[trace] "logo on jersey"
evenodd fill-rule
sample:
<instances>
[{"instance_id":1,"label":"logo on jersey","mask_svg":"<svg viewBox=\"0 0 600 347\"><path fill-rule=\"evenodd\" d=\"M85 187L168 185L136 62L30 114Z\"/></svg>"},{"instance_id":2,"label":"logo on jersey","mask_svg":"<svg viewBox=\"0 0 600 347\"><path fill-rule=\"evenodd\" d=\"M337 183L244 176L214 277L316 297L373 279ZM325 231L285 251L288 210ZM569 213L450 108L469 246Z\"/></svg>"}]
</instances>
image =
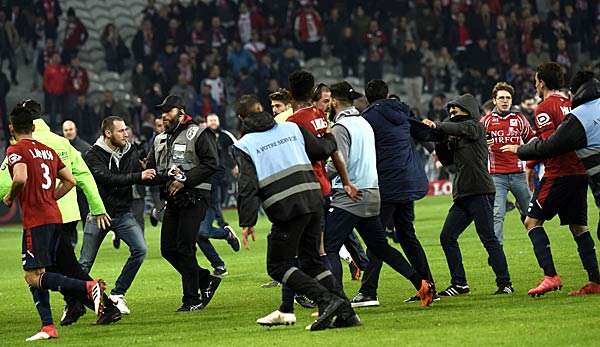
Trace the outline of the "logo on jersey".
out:
<instances>
[{"instance_id":1,"label":"logo on jersey","mask_svg":"<svg viewBox=\"0 0 600 347\"><path fill-rule=\"evenodd\" d=\"M11 166L20 161L21 161L22 157L18 154L14 153L8 157L9 166L10 164Z\"/></svg>"},{"instance_id":2,"label":"logo on jersey","mask_svg":"<svg viewBox=\"0 0 600 347\"><path fill-rule=\"evenodd\" d=\"M538 127L542 127L545 126L551 123L551 117L546 113L539 113L536 118Z\"/></svg>"},{"instance_id":3,"label":"logo on jersey","mask_svg":"<svg viewBox=\"0 0 600 347\"><path fill-rule=\"evenodd\" d=\"M188 129L186 133L186 138L191 141L194 137L198 131L199 128L195 127L191 127L193 128Z\"/></svg>"},{"instance_id":4,"label":"logo on jersey","mask_svg":"<svg viewBox=\"0 0 600 347\"><path fill-rule=\"evenodd\" d=\"M510 119L510 123L509 121L510 126L518 126L517 119Z\"/></svg>"}]
</instances>

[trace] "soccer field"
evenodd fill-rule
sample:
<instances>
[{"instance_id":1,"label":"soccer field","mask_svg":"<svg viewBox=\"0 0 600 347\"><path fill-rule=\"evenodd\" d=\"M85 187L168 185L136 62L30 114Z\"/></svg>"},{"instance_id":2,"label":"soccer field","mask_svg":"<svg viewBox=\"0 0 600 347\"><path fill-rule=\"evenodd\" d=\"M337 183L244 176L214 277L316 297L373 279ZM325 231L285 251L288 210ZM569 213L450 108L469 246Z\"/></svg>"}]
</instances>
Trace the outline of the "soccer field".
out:
<instances>
[{"instance_id":1,"label":"soccer field","mask_svg":"<svg viewBox=\"0 0 600 347\"><path fill-rule=\"evenodd\" d=\"M460 238L471 293L465 297L445 298L428 308L401 302L415 292L412 284L385 266L380 281L379 299L382 306L357 310L364 323L363 327L310 332L303 330L312 320L311 311L296 305L297 324L292 327L265 328L255 324L255 320L277 308L280 301L280 288L262 289L259 285L269 281L265 268L266 240L269 224L266 219L261 220L257 230L257 241L251 244L251 249L233 253L225 241L213 241L226 263L229 273L210 305L200 312L174 313L180 304L181 289L179 276L159 254L159 228L145 226L149 253L126 298L133 313L110 326L94 326L95 316L90 311L73 326L58 328L60 338L49 343L78 346L87 345L113 346L140 345L276 346L437 345L597 345L600 331L600 296L577 298L568 297L567 292L580 288L588 279L580 263L575 244L567 227L558 228L558 220L547 223L547 230L552 243L556 266L565 286L561 292L553 292L535 300L525 294L542 276L535 259L530 242L520 222L516 210L507 215L505 227L505 249L516 294L504 296L490 295L496 289L492 270L487 264L485 251L472 226ZM0 234L0 314L0 345L25 344L24 340L39 330L39 319L23 277L20 258L21 228L2 226ZM439 241L439 232L451 201L449 197L428 197L416 204L416 231L426 250L438 289L443 289L449 284L449 273ZM105 241L92 271L93 276L105 279L111 288L128 254L126 245L115 251L109 239ZM56 323L60 320L63 304L61 296L55 293L51 297L54 318ZM345 266L345 290L348 296L354 295L360 283L350 280ZM590 198L589 216L595 242L598 213ZM237 224L235 211L226 211L226 219L233 225ZM198 257L203 266L209 265L200 253Z\"/></svg>"}]
</instances>

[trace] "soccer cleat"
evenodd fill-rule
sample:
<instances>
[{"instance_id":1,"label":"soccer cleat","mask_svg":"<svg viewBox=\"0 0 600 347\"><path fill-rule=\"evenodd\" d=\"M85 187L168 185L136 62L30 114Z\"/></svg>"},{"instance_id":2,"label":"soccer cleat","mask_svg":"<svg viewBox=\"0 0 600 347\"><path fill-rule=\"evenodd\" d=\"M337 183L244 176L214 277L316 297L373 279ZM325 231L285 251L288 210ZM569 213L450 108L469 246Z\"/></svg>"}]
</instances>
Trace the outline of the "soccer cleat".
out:
<instances>
[{"instance_id":1,"label":"soccer cleat","mask_svg":"<svg viewBox=\"0 0 600 347\"><path fill-rule=\"evenodd\" d=\"M203 307L206 307L212 299L221 282L221 278L214 276L211 275L210 281L207 287L202 289L201 288L202 301Z\"/></svg>"},{"instance_id":2,"label":"soccer cleat","mask_svg":"<svg viewBox=\"0 0 600 347\"><path fill-rule=\"evenodd\" d=\"M404 300L404 303L420 302L420 298L418 292L415 295L408 298ZM441 301L439 300L441 299L440 296L436 293L434 293L433 296L433 302Z\"/></svg>"},{"instance_id":3,"label":"soccer cleat","mask_svg":"<svg viewBox=\"0 0 600 347\"><path fill-rule=\"evenodd\" d=\"M421 306L425 307L429 306L432 302L433 300L433 296L435 292L431 283L425 280L421 280L421 286L418 292L417 293L420 299Z\"/></svg>"},{"instance_id":4,"label":"soccer cleat","mask_svg":"<svg viewBox=\"0 0 600 347\"><path fill-rule=\"evenodd\" d=\"M361 320L357 314L353 314L353 315L346 319L343 319L339 316L334 317L330 325L330 328L345 328L349 327L360 326L363 324Z\"/></svg>"},{"instance_id":5,"label":"soccer cleat","mask_svg":"<svg viewBox=\"0 0 600 347\"><path fill-rule=\"evenodd\" d=\"M88 298L94 302L94 310L96 315L100 316L104 307L103 302L103 294L106 287L106 283L101 279L96 280L88 281L86 283L86 287Z\"/></svg>"},{"instance_id":6,"label":"soccer cleat","mask_svg":"<svg viewBox=\"0 0 600 347\"><path fill-rule=\"evenodd\" d=\"M451 284L448 288L443 291L439 293L439 296L455 296L467 294L471 291L468 285L463 286L455 285Z\"/></svg>"},{"instance_id":7,"label":"soccer cleat","mask_svg":"<svg viewBox=\"0 0 600 347\"><path fill-rule=\"evenodd\" d=\"M511 294L515 291L511 284L507 285L505 285L499 286L497 290L493 293L494 295Z\"/></svg>"},{"instance_id":8,"label":"soccer cleat","mask_svg":"<svg viewBox=\"0 0 600 347\"><path fill-rule=\"evenodd\" d=\"M298 294L294 296L294 298L295 302L305 308L312 309L316 308L317 306L314 302L304 295L298 295Z\"/></svg>"},{"instance_id":9,"label":"soccer cleat","mask_svg":"<svg viewBox=\"0 0 600 347\"><path fill-rule=\"evenodd\" d=\"M364 294L359 292L353 298L350 302L352 308L369 307L379 306L380 304L378 300L377 296L373 296L367 295Z\"/></svg>"},{"instance_id":10,"label":"soccer cleat","mask_svg":"<svg viewBox=\"0 0 600 347\"><path fill-rule=\"evenodd\" d=\"M307 330L313 331L317 331L326 329L330 326L333 319L339 312L343 307L345 303L343 299L336 297L332 297L332 299L323 310L319 310L320 314L319 318L313 323L307 327Z\"/></svg>"},{"instance_id":11,"label":"soccer cleat","mask_svg":"<svg viewBox=\"0 0 600 347\"><path fill-rule=\"evenodd\" d=\"M225 267L223 267L219 266L219 267L214 268L213 272L213 276L221 277L229 275L228 274L228 272Z\"/></svg>"},{"instance_id":12,"label":"soccer cleat","mask_svg":"<svg viewBox=\"0 0 600 347\"><path fill-rule=\"evenodd\" d=\"M113 304L108 303L110 304L107 304L102 313L98 318L96 322L97 325L107 325L118 321L122 318L122 314L120 310Z\"/></svg>"},{"instance_id":13,"label":"soccer cleat","mask_svg":"<svg viewBox=\"0 0 600 347\"><path fill-rule=\"evenodd\" d=\"M185 312L198 311L203 309L204 307L203 303L198 303L200 304L182 304L182 306L175 311L177 312Z\"/></svg>"},{"instance_id":14,"label":"soccer cleat","mask_svg":"<svg viewBox=\"0 0 600 347\"><path fill-rule=\"evenodd\" d=\"M70 305L66 305L63 312L60 323L61 326L67 326L72 324L78 321L80 317L82 317L86 312L86 310L82 303L78 301L74 301L76 302Z\"/></svg>"},{"instance_id":15,"label":"soccer cleat","mask_svg":"<svg viewBox=\"0 0 600 347\"><path fill-rule=\"evenodd\" d=\"M256 323L263 326L267 326L272 327L270 326L285 325L294 325L296 322L296 317L294 313L284 313L278 310L277 310L264 317L257 319Z\"/></svg>"},{"instance_id":16,"label":"soccer cleat","mask_svg":"<svg viewBox=\"0 0 600 347\"><path fill-rule=\"evenodd\" d=\"M272 288L277 287L281 285L282 284L277 281L273 280L274 281L268 282L266 283L261 285L261 288Z\"/></svg>"},{"instance_id":17,"label":"soccer cleat","mask_svg":"<svg viewBox=\"0 0 600 347\"><path fill-rule=\"evenodd\" d=\"M123 295L110 295L109 298L121 313L125 315L129 315L130 314L130 310L125 299Z\"/></svg>"},{"instance_id":18,"label":"soccer cleat","mask_svg":"<svg viewBox=\"0 0 600 347\"><path fill-rule=\"evenodd\" d=\"M45 340L53 338L58 338L58 334L54 324L50 324L50 325L43 326L39 332L32 336L26 339L26 341L30 341Z\"/></svg>"},{"instance_id":19,"label":"soccer cleat","mask_svg":"<svg viewBox=\"0 0 600 347\"><path fill-rule=\"evenodd\" d=\"M538 297L543 295L548 292L562 289L562 285L561 278L557 275L553 276L544 276L544 278L537 286L533 288L528 291L528 295L534 297Z\"/></svg>"},{"instance_id":20,"label":"soccer cleat","mask_svg":"<svg viewBox=\"0 0 600 347\"><path fill-rule=\"evenodd\" d=\"M353 260L349 263L349 267L352 278L352 280L359 281L361 277L361 271L360 269Z\"/></svg>"},{"instance_id":21,"label":"soccer cleat","mask_svg":"<svg viewBox=\"0 0 600 347\"><path fill-rule=\"evenodd\" d=\"M156 227L161 219L160 213L161 214L160 210L155 207L155 208L152 209L150 215L150 222L152 226Z\"/></svg>"},{"instance_id":22,"label":"soccer cleat","mask_svg":"<svg viewBox=\"0 0 600 347\"><path fill-rule=\"evenodd\" d=\"M112 242L113 246L115 249L119 249L120 247L120 242L121 240L117 237L115 233L113 233L112 238Z\"/></svg>"},{"instance_id":23,"label":"soccer cleat","mask_svg":"<svg viewBox=\"0 0 600 347\"><path fill-rule=\"evenodd\" d=\"M569 296L583 296L591 294L600 294L600 283L589 282L580 289L576 291L569 292Z\"/></svg>"},{"instance_id":24,"label":"soccer cleat","mask_svg":"<svg viewBox=\"0 0 600 347\"><path fill-rule=\"evenodd\" d=\"M227 242L230 246L234 252L239 252L240 248L240 241L238 237L234 231L233 228L227 225L223 227L224 229L228 231Z\"/></svg>"}]
</instances>

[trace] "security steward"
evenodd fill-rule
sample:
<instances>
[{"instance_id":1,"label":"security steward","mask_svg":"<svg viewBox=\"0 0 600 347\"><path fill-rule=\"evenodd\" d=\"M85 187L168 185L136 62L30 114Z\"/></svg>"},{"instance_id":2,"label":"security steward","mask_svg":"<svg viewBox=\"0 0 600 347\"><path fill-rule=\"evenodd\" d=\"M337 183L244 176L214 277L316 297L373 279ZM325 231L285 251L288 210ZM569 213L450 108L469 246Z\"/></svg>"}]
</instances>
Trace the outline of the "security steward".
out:
<instances>
[{"instance_id":1,"label":"security steward","mask_svg":"<svg viewBox=\"0 0 600 347\"><path fill-rule=\"evenodd\" d=\"M347 327L361 324L360 319L353 311L348 300L340 289L330 271L326 269L319 255L321 229L322 205L320 187L311 165L312 161L326 160L337 148L335 140L328 132L323 138L317 138L308 131L293 123L285 123L277 124L271 115L265 112L248 114L242 121L243 137L233 146L240 173L239 182L238 210L240 225L243 229L243 240L246 245L250 236L255 239L254 231L260 202L272 224L271 232L268 238L267 263L267 272L275 280L289 286L297 293L303 294L318 304L320 317L306 329L312 330L321 330L331 327ZM295 267L297 256L302 269Z\"/></svg>"},{"instance_id":2,"label":"security steward","mask_svg":"<svg viewBox=\"0 0 600 347\"><path fill-rule=\"evenodd\" d=\"M213 174L217 171L218 159L216 137L210 129L198 126L184 110L184 103L179 96L168 95L156 109L161 111L165 132L157 135L148 157L147 168L154 168L157 174L153 183L161 186L161 197L167 201L161 229L161 255L181 274L183 291L182 306L176 311L181 312L200 310L208 305L220 283L220 278L211 275L210 271L199 266L196 257L196 242L197 232L203 219L210 200L211 182Z\"/></svg>"}]
</instances>

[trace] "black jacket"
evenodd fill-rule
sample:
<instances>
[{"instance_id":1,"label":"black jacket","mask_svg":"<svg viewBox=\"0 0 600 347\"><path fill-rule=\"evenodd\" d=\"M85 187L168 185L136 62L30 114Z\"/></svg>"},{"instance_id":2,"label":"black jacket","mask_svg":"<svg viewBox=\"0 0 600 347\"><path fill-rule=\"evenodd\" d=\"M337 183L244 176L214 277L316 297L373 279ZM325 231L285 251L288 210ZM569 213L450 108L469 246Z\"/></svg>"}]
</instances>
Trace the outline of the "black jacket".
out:
<instances>
[{"instance_id":1,"label":"black jacket","mask_svg":"<svg viewBox=\"0 0 600 347\"><path fill-rule=\"evenodd\" d=\"M179 194L189 191L199 194L209 202L210 193L207 191L193 188L202 183L211 183L213 175L217 172L218 166L218 156L216 138L215 134L207 128L202 131L198 137L195 144L195 150L200 160L200 164L185 173L187 178L184 184L184 188L180 190ZM167 144L169 149L179 134L187 129L192 123L191 118L187 118L173 130L168 130ZM149 184L158 185L162 185L163 193L171 180L167 175L158 175ZM146 169L156 169L156 160L154 150L151 150L148 156Z\"/></svg>"},{"instance_id":2,"label":"black jacket","mask_svg":"<svg viewBox=\"0 0 600 347\"><path fill-rule=\"evenodd\" d=\"M96 182L99 192L108 214L113 217L131 211L132 197L132 185L141 183L141 168L136 152L131 145L120 159L118 165L113 155L101 146L97 142L88 151L85 155L84 159L89 168Z\"/></svg>"},{"instance_id":3,"label":"black jacket","mask_svg":"<svg viewBox=\"0 0 600 347\"><path fill-rule=\"evenodd\" d=\"M238 183L238 200L239 226L244 227L256 225L258 213L263 196L260 190L255 166L250 157L242 151L233 146L233 153L239 168L240 175ZM300 215L322 211L322 199L320 191L313 190L295 194L272 205L264 211L272 222L284 222ZM299 127L305 142L305 150L311 162L326 160L338 148L332 134L326 134L321 138L316 137L303 127ZM264 112L247 117L242 124L242 133L262 132L273 128L276 124L272 115ZM311 172L313 182L318 182L316 176ZM292 175L282 179L291 180L296 178ZM270 185L279 183L275 182Z\"/></svg>"},{"instance_id":4,"label":"black jacket","mask_svg":"<svg viewBox=\"0 0 600 347\"><path fill-rule=\"evenodd\" d=\"M488 171L488 149L485 129L479 121L480 113L478 103L472 95L466 94L447 104L448 107L455 105L467 110L471 116L465 117L455 117L446 122L435 122L437 130L447 136L445 140L436 144L436 152L440 161L444 166L455 165L456 174L453 180L453 200L468 196L495 193L495 187Z\"/></svg>"}]
</instances>

